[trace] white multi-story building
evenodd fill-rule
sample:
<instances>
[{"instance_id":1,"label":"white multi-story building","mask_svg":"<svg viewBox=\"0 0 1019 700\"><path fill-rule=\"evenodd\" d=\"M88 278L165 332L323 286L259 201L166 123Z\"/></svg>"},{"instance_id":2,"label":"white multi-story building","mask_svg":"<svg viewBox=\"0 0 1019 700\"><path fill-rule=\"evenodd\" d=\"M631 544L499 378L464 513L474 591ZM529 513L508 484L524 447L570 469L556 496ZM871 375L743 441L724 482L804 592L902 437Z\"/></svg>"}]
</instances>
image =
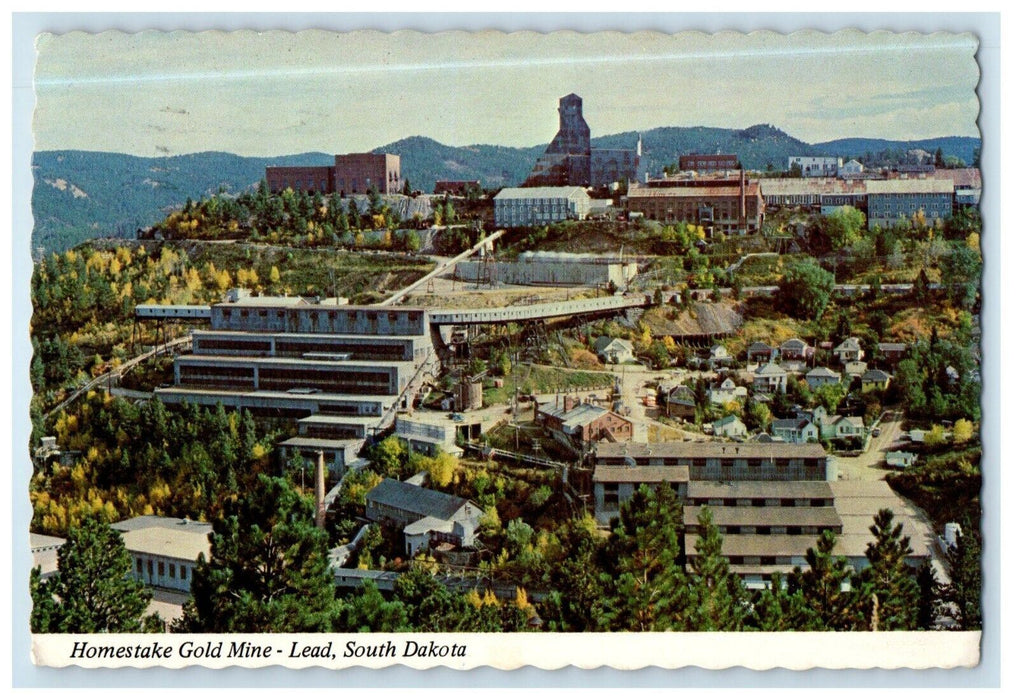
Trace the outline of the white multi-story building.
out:
<instances>
[{"instance_id":1,"label":"white multi-story building","mask_svg":"<svg viewBox=\"0 0 1019 700\"><path fill-rule=\"evenodd\" d=\"M795 164L800 167L802 176L807 177L836 177L843 165L843 158L823 156L819 157L805 156L791 156L788 160L788 169L792 170Z\"/></svg>"},{"instance_id":2,"label":"white multi-story building","mask_svg":"<svg viewBox=\"0 0 1019 700\"><path fill-rule=\"evenodd\" d=\"M558 187L504 188L494 198L495 223L497 227L533 226L553 223L566 220L583 220L590 214L591 201L585 190L578 186Z\"/></svg>"}]
</instances>

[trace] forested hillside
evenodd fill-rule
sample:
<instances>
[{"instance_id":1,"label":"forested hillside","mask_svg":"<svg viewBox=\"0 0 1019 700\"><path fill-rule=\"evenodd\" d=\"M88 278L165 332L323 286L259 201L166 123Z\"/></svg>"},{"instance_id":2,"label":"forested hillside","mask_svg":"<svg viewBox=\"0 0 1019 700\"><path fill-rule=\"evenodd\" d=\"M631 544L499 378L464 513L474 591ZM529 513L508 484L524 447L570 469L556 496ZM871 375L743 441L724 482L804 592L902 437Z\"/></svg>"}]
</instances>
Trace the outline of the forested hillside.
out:
<instances>
[{"instance_id":1,"label":"forested hillside","mask_svg":"<svg viewBox=\"0 0 1019 700\"><path fill-rule=\"evenodd\" d=\"M62 251L88 239L108 237L132 238L136 230L156 223L190 199L197 200L220 191L233 195L251 190L263 178L266 165L326 165L332 162L332 154L318 153L271 157L242 157L216 151L161 158L144 158L122 154L78 151L48 151L34 154L33 173L35 180L32 207L35 223L32 240L33 253L40 247L46 252ZM783 171L790 155L836 155L861 158L868 152L922 150L932 154L941 148L945 158L953 157L969 165L980 142L977 138L950 137L913 142L849 139L811 145L792 137L775 127L762 124L739 130L705 127L662 127L641 133L643 152L639 173L659 174L664 166L675 163L681 153L735 153L747 169ZM430 193L436 180L480 180L484 188L495 189L518 184L524 180L546 144L523 148L483 145L451 147L420 135L375 148L375 152L398 153L401 157L401 173L415 190ZM592 138L593 148L634 148L639 133L633 131Z\"/></svg>"}]
</instances>

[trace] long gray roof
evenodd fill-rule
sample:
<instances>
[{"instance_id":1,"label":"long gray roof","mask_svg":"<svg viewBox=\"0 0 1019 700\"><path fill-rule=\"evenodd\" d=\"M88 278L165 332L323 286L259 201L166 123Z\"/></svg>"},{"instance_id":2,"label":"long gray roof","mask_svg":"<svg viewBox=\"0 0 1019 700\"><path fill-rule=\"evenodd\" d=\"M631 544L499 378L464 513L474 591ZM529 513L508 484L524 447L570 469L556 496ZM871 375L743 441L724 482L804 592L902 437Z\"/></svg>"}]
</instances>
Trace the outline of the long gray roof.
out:
<instances>
[{"instance_id":1,"label":"long gray roof","mask_svg":"<svg viewBox=\"0 0 1019 700\"><path fill-rule=\"evenodd\" d=\"M834 499L831 481L741 481L727 482L705 481L691 481L688 488L688 499L724 498L780 498Z\"/></svg>"},{"instance_id":2,"label":"long gray roof","mask_svg":"<svg viewBox=\"0 0 1019 700\"><path fill-rule=\"evenodd\" d=\"M429 516L445 520L450 519L461 508L470 502L465 499L387 478L370 491L366 496L367 500L419 515L422 517Z\"/></svg>"},{"instance_id":3,"label":"long gray roof","mask_svg":"<svg viewBox=\"0 0 1019 700\"><path fill-rule=\"evenodd\" d=\"M750 458L764 459L781 458L799 458L810 459L825 458L827 454L822 446L816 443L799 444L781 443L745 443L737 445L719 442L696 441L690 442L638 443L629 442L617 443L601 443L596 446L596 459L633 457L637 459L644 458Z\"/></svg>"}]
</instances>

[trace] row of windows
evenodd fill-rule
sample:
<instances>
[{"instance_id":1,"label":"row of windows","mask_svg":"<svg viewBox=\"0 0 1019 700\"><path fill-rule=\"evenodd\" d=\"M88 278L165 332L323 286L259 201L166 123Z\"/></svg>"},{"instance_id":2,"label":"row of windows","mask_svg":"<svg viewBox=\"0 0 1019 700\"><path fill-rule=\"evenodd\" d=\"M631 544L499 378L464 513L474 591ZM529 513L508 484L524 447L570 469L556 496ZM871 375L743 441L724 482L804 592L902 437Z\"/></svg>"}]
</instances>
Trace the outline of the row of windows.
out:
<instances>
[{"instance_id":1,"label":"row of windows","mask_svg":"<svg viewBox=\"0 0 1019 700\"><path fill-rule=\"evenodd\" d=\"M150 578L156 575L160 577L167 576L167 571L169 579L178 579L182 581L187 581L189 574L188 566L184 564L180 564L178 577L178 568L176 564L172 562L168 564L162 560L155 562L151 559L144 559L138 556L136 559L136 572L140 579L145 571Z\"/></svg>"}]
</instances>

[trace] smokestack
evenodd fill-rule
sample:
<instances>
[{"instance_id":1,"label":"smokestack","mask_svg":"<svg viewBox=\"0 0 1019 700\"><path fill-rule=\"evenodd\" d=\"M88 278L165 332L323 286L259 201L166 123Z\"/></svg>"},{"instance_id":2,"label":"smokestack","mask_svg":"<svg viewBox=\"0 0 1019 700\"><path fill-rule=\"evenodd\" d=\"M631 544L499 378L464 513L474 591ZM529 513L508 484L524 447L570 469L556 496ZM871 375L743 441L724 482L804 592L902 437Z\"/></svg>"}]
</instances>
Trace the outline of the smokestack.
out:
<instances>
[{"instance_id":1,"label":"smokestack","mask_svg":"<svg viewBox=\"0 0 1019 700\"><path fill-rule=\"evenodd\" d=\"M740 168L739 173L740 184L739 195L739 221L738 226L742 234L747 233L747 213L746 202L745 179L744 169Z\"/></svg>"},{"instance_id":2,"label":"smokestack","mask_svg":"<svg viewBox=\"0 0 1019 700\"><path fill-rule=\"evenodd\" d=\"M325 502L325 468L324 451L319 451L316 467L315 480L315 503L316 507L315 516L315 525L320 529L325 530L325 524L326 511Z\"/></svg>"}]
</instances>

